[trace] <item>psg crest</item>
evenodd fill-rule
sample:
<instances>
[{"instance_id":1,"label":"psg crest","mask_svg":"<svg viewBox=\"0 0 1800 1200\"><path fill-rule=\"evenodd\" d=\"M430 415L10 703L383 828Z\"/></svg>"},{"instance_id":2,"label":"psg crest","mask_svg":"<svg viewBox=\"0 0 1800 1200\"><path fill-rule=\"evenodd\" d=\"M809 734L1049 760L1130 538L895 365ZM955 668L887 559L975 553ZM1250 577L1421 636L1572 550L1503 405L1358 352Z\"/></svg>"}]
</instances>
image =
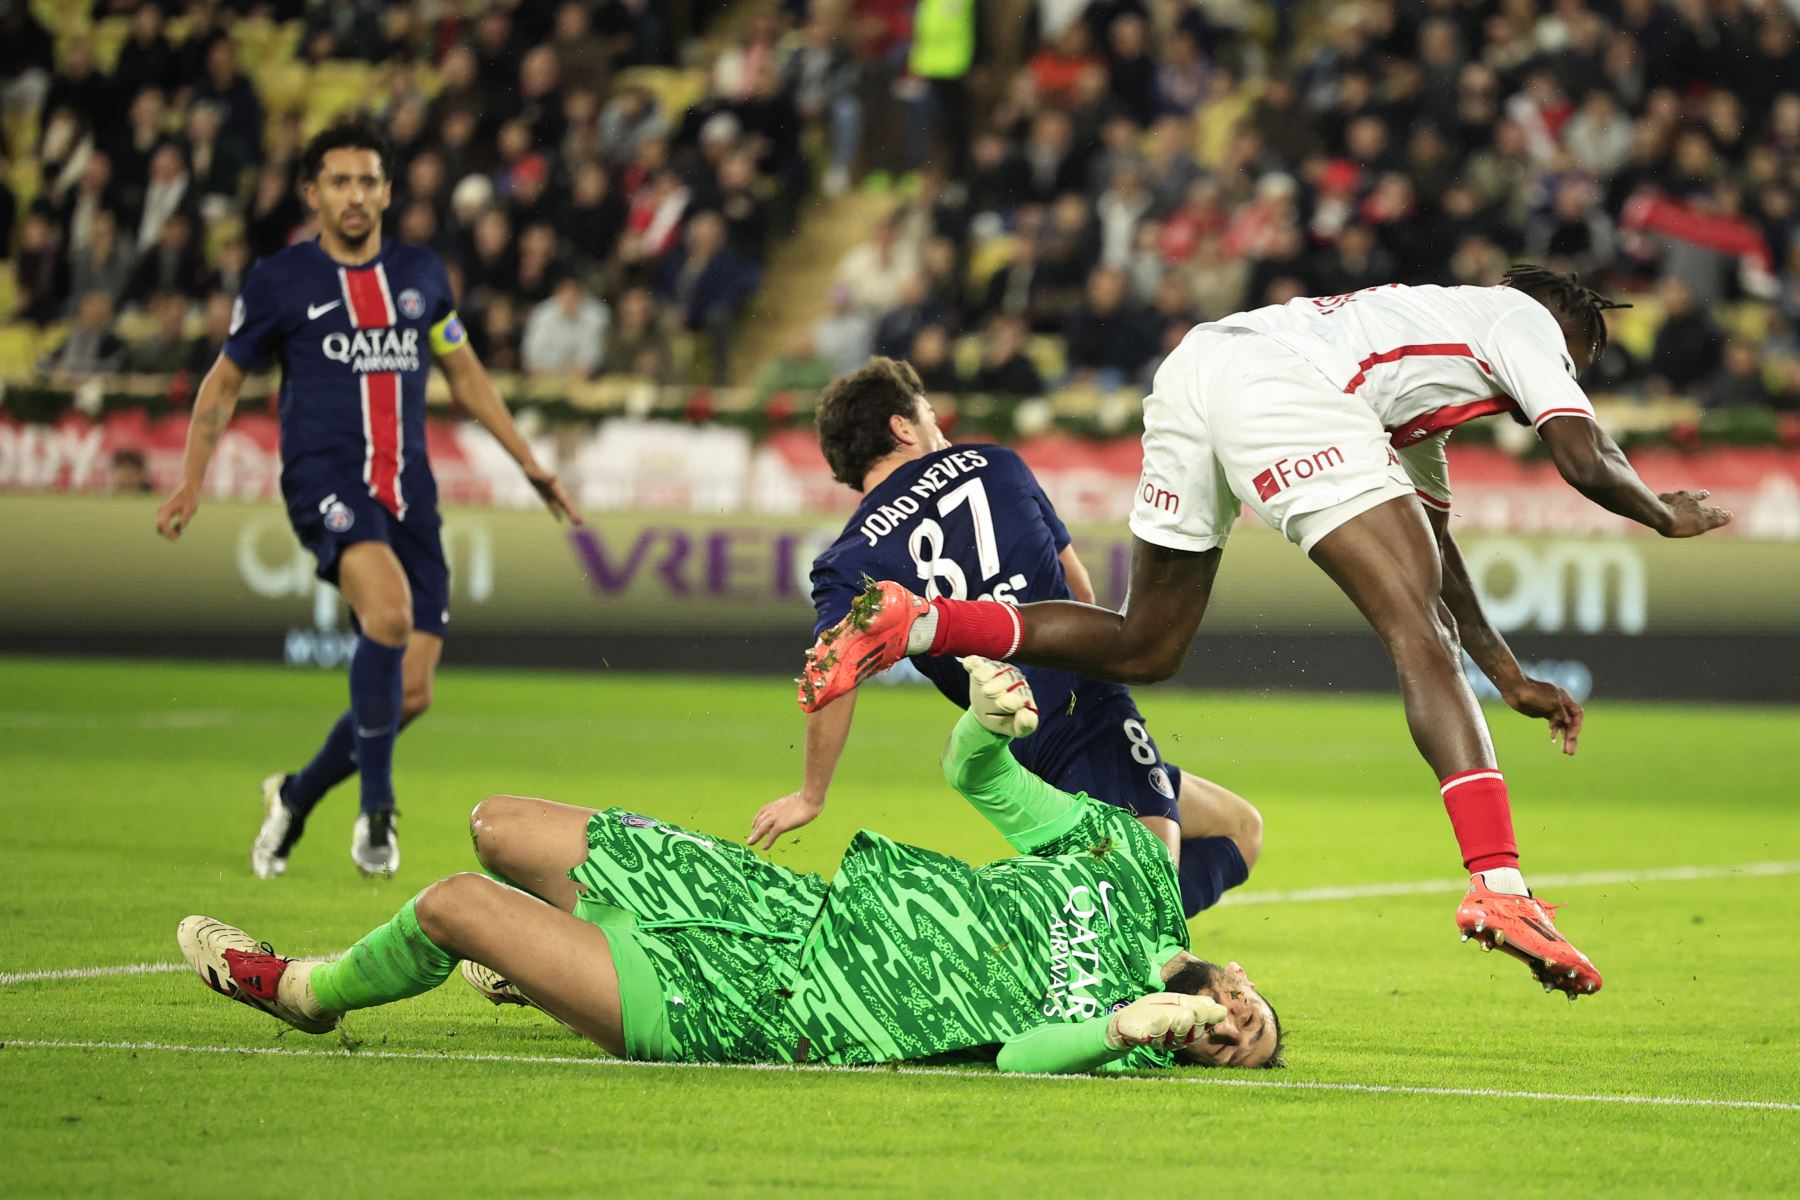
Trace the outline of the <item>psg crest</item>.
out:
<instances>
[{"instance_id":1,"label":"psg crest","mask_svg":"<svg viewBox=\"0 0 1800 1200\"><path fill-rule=\"evenodd\" d=\"M1169 777L1164 767L1158 766L1151 769L1149 773L1149 781L1152 787L1160 794L1169 799L1174 799L1174 791Z\"/></svg>"},{"instance_id":2,"label":"psg crest","mask_svg":"<svg viewBox=\"0 0 1800 1200\"><path fill-rule=\"evenodd\" d=\"M330 532L342 534L353 526L355 518L353 512L341 501L334 501L326 510L323 517L323 523Z\"/></svg>"},{"instance_id":3,"label":"psg crest","mask_svg":"<svg viewBox=\"0 0 1800 1200\"><path fill-rule=\"evenodd\" d=\"M402 291L398 298L399 307L403 315L410 319L418 319L424 314L424 303L422 295L417 289L407 288Z\"/></svg>"}]
</instances>

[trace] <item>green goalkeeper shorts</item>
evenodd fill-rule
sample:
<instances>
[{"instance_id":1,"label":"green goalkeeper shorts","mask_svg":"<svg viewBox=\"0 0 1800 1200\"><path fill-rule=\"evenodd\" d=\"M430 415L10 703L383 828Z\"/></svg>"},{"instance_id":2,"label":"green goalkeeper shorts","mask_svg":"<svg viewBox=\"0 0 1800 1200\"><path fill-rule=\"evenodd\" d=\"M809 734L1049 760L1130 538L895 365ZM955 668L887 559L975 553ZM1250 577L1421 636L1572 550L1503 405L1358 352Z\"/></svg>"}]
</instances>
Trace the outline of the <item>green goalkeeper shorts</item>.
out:
<instances>
[{"instance_id":1,"label":"green goalkeeper shorts","mask_svg":"<svg viewBox=\"0 0 1800 1200\"><path fill-rule=\"evenodd\" d=\"M600 927L608 936L619 981L627 1056L636 1059L678 1062L785 1062L805 1057L790 1011L802 943L825 897L825 880L768 863L735 842L713 838L616 808L597 812L588 824L588 858L568 873L581 892L574 914Z\"/></svg>"}]
</instances>

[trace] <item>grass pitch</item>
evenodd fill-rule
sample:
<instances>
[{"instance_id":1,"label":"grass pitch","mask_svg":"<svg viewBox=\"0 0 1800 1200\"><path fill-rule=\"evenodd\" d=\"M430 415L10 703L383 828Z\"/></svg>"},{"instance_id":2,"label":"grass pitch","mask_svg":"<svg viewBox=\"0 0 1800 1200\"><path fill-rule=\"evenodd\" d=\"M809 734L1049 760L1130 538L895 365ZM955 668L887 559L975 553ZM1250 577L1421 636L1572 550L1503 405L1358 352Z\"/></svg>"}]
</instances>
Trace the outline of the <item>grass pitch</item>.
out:
<instances>
[{"instance_id":1,"label":"grass pitch","mask_svg":"<svg viewBox=\"0 0 1800 1200\"><path fill-rule=\"evenodd\" d=\"M1165 754L1252 797L1268 821L1265 861L1238 899L1193 922L1196 951L1245 963L1284 1014L1292 1066L1286 1072L1047 1080L942 1072L758 1070L617 1065L536 1013L492 1009L456 980L419 1000L350 1017L354 1045L291 1033L173 971L175 922L195 910L236 922L291 955L339 951L434 877L471 866L465 815L481 796L502 790L639 810L723 835L742 836L756 807L798 785L801 724L785 683L446 672L435 711L403 737L397 755L404 875L388 884L361 881L347 859L353 786L326 799L283 880L263 884L247 870L262 775L303 762L344 700L342 677L258 668L0 661L0 766L6 823L0 842L0 1161L8 1195L627 1194L1157 1194L1246 1187L1277 1195L1604 1195L1800 1191L1800 939L1800 713L1594 703L1579 757L1562 761L1536 723L1493 712L1529 872L1606 975L1606 992L1575 1004L1542 994L1516 962L1457 944L1451 919L1458 873L1453 838L1391 698L1286 699L1148 692L1140 698ZM858 825L980 860L1005 846L940 783L934 758L954 714L934 693L880 689L867 696L827 813L774 854L800 869L828 870ZM1617 872L1609 882L1544 882L1582 872ZM1322 887L1350 889L1350 899L1295 895Z\"/></svg>"}]
</instances>

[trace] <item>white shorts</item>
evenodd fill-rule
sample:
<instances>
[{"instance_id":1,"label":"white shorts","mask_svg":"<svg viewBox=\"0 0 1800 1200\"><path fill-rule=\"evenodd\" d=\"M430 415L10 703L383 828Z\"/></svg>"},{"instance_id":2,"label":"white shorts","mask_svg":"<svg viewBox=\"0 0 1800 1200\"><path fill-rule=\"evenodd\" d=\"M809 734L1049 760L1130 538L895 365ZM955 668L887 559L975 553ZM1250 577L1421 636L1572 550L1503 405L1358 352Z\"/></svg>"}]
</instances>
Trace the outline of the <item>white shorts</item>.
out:
<instances>
[{"instance_id":1,"label":"white shorts","mask_svg":"<svg viewBox=\"0 0 1800 1200\"><path fill-rule=\"evenodd\" d=\"M1238 514L1240 500L1305 551L1353 517L1391 499L1414 494L1414 486L1376 413L1278 342L1253 330L1204 324L1193 330L1159 369L1144 407L1143 470L1129 524L1134 535L1148 542L1177 550L1203 551L1223 545Z\"/></svg>"}]
</instances>

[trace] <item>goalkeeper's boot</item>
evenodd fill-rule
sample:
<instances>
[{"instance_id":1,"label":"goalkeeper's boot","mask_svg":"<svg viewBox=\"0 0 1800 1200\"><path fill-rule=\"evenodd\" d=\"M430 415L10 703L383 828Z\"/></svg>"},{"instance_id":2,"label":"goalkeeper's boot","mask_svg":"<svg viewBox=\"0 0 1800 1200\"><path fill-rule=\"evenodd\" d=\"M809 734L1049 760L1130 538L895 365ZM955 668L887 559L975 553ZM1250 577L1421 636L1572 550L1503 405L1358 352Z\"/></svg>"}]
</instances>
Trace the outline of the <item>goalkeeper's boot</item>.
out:
<instances>
[{"instance_id":1,"label":"goalkeeper's boot","mask_svg":"<svg viewBox=\"0 0 1800 1200\"><path fill-rule=\"evenodd\" d=\"M1552 919L1557 906L1545 904L1531 896L1500 893L1489 889L1480 874L1471 876L1470 888L1458 907L1456 919L1464 940L1476 939L1485 950L1500 949L1525 963L1547 992L1562 991L1572 999L1597 992L1602 987L1602 976L1587 957L1559 933Z\"/></svg>"},{"instance_id":2,"label":"goalkeeper's boot","mask_svg":"<svg viewBox=\"0 0 1800 1200\"><path fill-rule=\"evenodd\" d=\"M799 680L798 701L804 712L815 712L903 658L914 621L930 609L929 603L895 582L870 582L842 620L821 634L807 654L803 674Z\"/></svg>"},{"instance_id":3,"label":"goalkeeper's boot","mask_svg":"<svg viewBox=\"0 0 1800 1200\"><path fill-rule=\"evenodd\" d=\"M351 851L351 856L356 866L365 876L389 878L397 871L400 864L400 853L394 823L394 809L360 813L355 823Z\"/></svg>"},{"instance_id":4,"label":"goalkeeper's boot","mask_svg":"<svg viewBox=\"0 0 1800 1200\"><path fill-rule=\"evenodd\" d=\"M471 960L464 959L460 968L462 976L469 985L491 1003L497 1006L503 1005L534 1006L534 1002L502 975L490 968Z\"/></svg>"},{"instance_id":5,"label":"goalkeeper's boot","mask_svg":"<svg viewBox=\"0 0 1800 1200\"><path fill-rule=\"evenodd\" d=\"M271 1015L304 1032L318 1034L329 1032L338 1024L338 1015L321 1009L312 994L309 979L316 964L291 961L274 953L268 943L259 943L243 931L202 915L186 917L178 926L177 941L184 958L207 986L220 994Z\"/></svg>"},{"instance_id":6,"label":"goalkeeper's boot","mask_svg":"<svg viewBox=\"0 0 1800 1200\"><path fill-rule=\"evenodd\" d=\"M290 776L275 773L262 782L264 818L253 846L251 860L253 872L260 879L277 878L285 873L289 854L304 832L305 818L287 807L282 797L282 790Z\"/></svg>"}]
</instances>

